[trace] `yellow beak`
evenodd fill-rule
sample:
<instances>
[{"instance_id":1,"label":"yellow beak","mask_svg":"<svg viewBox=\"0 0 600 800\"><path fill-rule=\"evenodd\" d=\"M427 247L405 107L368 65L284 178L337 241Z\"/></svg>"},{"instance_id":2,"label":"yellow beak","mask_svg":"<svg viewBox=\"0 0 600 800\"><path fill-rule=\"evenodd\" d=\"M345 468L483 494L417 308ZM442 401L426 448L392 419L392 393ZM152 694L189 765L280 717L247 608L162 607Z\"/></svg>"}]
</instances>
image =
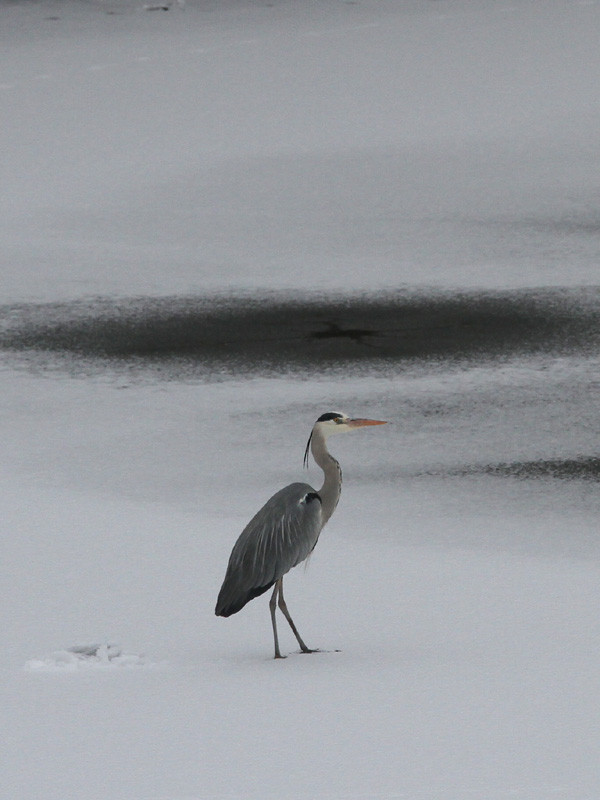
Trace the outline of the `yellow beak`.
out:
<instances>
[{"instance_id":1,"label":"yellow beak","mask_svg":"<svg viewBox=\"0 0 600 800\"><path fill-rule=\"evenodd\" d=\"M374 420L372 419L354 418L356 419L350 419L345 423L350 427L358 427L378 425L387 424L387 421Z\"/></svg>"}]
</instances>

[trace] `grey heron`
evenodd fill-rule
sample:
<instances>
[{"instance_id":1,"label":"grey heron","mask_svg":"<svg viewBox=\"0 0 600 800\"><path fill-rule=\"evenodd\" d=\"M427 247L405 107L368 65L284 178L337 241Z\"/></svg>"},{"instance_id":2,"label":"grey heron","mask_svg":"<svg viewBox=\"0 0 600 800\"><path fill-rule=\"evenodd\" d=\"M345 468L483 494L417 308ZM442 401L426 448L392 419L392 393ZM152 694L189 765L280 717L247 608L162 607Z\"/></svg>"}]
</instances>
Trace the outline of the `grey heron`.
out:
<instances>
[{"instance_id":1,"label":"grey heron","mask_svg":"<svg viewBox=\"0 0 600 800\"><path fill-rule=\"evenodd\" d=\"M317 491L307 483L298 482L290 484L271 497L242 531L231 552L224 580L218 596L215 612L217 616L229 617L242 609L249 601L275 586L269 603L274 639L275 659L283 658L280 651L275 614L277 604L287 620L303 653L316 652L307 647L300 635L289 613L283 594L283 576L309 556L317 542L321 531L335 510L341 493L342 473L339 463L328 451L326 443L329 436L366 426L381 425L384 421L350 417L340 412L329 412L320 416L314 425L305 450L304 462L307 466L310 449L316 463L324 472L323 486Z\"/></svg>"}]
</instances>

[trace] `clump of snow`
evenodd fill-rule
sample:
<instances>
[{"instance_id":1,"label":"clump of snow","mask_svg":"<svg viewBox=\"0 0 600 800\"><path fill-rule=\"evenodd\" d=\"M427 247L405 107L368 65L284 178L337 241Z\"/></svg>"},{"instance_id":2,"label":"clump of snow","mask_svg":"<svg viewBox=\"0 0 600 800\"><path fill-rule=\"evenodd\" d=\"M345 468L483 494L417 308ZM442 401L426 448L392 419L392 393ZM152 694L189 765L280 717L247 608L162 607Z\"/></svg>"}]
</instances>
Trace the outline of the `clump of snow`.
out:
<instances>
[{"instance_id":1,"label":"clump of snow","mask_svg":"<svg viewBox=\"0 0 600 800\"><path fill-rule=\"evenodd\" d=\"M76 672L80 670L149 667L158 666L143 655L124 653L120 645L108 643L94 643L55 651L48 655L26 661L24 669L29 672Z\"/></svg>"}]
</instances>

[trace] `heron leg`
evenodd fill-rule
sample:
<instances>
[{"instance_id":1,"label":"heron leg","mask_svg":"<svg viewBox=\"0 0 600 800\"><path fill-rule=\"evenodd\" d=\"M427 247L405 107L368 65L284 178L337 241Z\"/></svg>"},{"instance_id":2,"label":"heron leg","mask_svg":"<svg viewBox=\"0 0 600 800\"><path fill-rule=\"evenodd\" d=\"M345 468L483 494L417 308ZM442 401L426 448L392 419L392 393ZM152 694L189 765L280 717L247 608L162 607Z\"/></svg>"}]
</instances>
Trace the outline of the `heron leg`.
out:
<instances>
[{"instance_id":1,"label":"heron leg","mask_svg":"<svg viewBox=\"0 0 600 800\"><path fill-rule=\"evenodd\" d=\"M277 659L286 657L281 655L279 647L278 637L275 613L276 615L277 600L277 596L280 589L281 579L275 582L275 587L270 599L269 604L273 629L275 653L274 658Z\"/></svg>"},{"instance_id":2,"label":"heron leg","mask_svg":"<svg viewBox=\"0 0 600 800\"><path fill-rule=\"evenodd\" d=\"M280 578L277 583L279 585L278 602L279 607L286 618L294 634L303 653L312 653L317 651L308 648L302 639L289 613L283 594L282 586L283 578ZM272 600L274 599L274 594Z\"/></svg>"}]
</instances>

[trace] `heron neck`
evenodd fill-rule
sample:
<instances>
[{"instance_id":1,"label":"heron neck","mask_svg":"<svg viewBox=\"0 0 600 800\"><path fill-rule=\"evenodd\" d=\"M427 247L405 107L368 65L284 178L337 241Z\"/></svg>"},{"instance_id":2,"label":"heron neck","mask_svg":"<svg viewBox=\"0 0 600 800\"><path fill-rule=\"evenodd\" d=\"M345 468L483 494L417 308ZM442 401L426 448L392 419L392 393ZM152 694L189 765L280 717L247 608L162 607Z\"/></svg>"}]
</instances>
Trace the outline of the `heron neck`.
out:
<instances>
[{"instance_id":1,"label":"heron neck","mask_svg":"<svg viewBox=\"0 0 600 800\"><path fill-rule=\"evenodd\" d=\"M318 430L313 433L311 444L311 449L314 460L324 472L324 481L319 493L322 505L323 525L327 522L335 510L341 493L342 479L342 471L338 462L328 451L325 438Z\"/></svg>"}]
</instances>

